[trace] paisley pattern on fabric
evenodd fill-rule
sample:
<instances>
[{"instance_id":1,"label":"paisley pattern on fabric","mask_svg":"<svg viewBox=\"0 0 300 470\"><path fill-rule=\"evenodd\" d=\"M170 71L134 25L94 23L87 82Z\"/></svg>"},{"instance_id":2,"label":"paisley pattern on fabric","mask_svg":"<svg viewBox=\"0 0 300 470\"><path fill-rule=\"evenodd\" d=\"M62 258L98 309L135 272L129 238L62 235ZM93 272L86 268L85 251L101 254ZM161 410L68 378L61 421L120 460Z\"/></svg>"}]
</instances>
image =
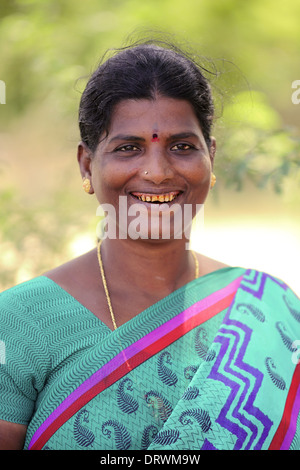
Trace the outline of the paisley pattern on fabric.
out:
<instances>
[{"instance_id":1,"label":"paisley pattern on fabric","mask_svg":"<svg viewBox=\"0 0 300 470\"><path fill-rule=\"evenodd\" d=\"M250 304L241 303L237 305L237 310L242 313L246 314L250 314L254 316L258 321L263 322L265 321L265 316L261 310L255 306L254 306Z\"/></svg>"},{"instance_id":2,"label":"paisley pattern on fabric","mask_svg":"<svg viewBox=\"0 0 300 470\"><path fill-rule=\"evenodd\" d=\"M145 394L145 399L148 405L150 405L153 409L155 416L159 416L159 417L164 423L168 419L172 412L172 406L167 399L158 392L151 390Z\"/></svg>"},{"instance_id":3,"label":"paisley pattern on fabric","mask_svg":"<svg viewBox=\"0 0 300 470\"><path fill-rule=\"evenodd\" d=\"M163 431L157 435L156 436L153 441L154 444L158 444L164 446L168 446L174 443L178 440L179 436L179 431L177 430L166 430L168 431Z\"/></svg>"},{"instance_id":4,"label":"paisley pattern on fabric","mask_svg":"<svg viewBox=\"0 0 300 470\"><path fill-rule=\"evenodd\" d=\"M197 371L198 370L198 366L194 366L193 365L186 367L184 370L184 376L189 380L191 380Z\"/></svg>"},{"instance_id":5,"label":"paisley pattern on fabric","mask_svg":"<svg viewBox=\"0 0 300 470\"><path fill-rule=\"evenodd\" d=\"M167 385L170 386L176 385L178 378L175 372L174 373L170 367L171 365L172 367L172 359L170 354L167 350L159 356L158 361L158 375L162 382Z\"/></svg>"},{"instance_id":6,"label":"paisley pattern on fabric","mask_svg":"<svg viewBox=\"0 0 300 470\"><path fill-rule=\"evenodd\" d=\"M131 439L130 435L125 426L120 423L116 420L109 420L102 424L102 434L109 439L113 438L115 440L116 450L126 450L130 447Z\"/></svg>"},{"instance_id":7,"label":"paisley pattern on fabric","mask_svg":"<svg viewBox=\"0 0 300 470\"><path fill-rule=\"evenodd\" d=\"M211 427L211 422L210 417L207 411L202 409L190 409L188 410L183 412L180 417L179 419L180 423L185 425L192 424L192 419L196 421L199 425L201 428L203 432L208 432Z\"/></svg>"},{"instance_id":8,"label":"paisley pattern on fabric","mask_svg":"<svg viewBox=\"0 0 300 470\"><path fill-rule=\"evenodd\" d=\"M148 449L149 446L157 434L159 430L157 426L152 425L148 425L144 430L142 436L141 445L141 449L144 450Z\"/></svg>"},{"instance_id":9,"label":"paisley pattern on fabric","mask_svg":"<svg viewBox=\"0 0 300 470\"><path fill-rule=\"evenodd\" d=\"M279 333L283 343L288 350L292 352L293 352L297 349L294 347L293 346L293 339L288 335L287 331L288 331L286 327L282 321L278 321L275 326Z\"/></svg>"},{"instance_id":10,"label":"paisley pattern on fabric","mask_svg":"<svg viewBox=\"0 0 300 470\"><path fill-rule=\"evenodd\" d=\"M133 383L131 379L129 378L125 378L125 379L121 381L118 387L117 392L117 403L120 409L124 412L129 414L132 413L136 412L139 406L138 402L135 400L129 392L133 392Z\"/></svg>"},{"instance_id":11,"label":"paisley pattern on fabric","mask_svg":"<svg viewBox=\"0 0 300 470\"><path fill-rule=\"evenodd\" d=\"M182 396L182 399L185 400L191 400L197 398L197 397L199 394L199 389L194 386L192 386L187 388Z\"/></svg>"},{"instance_id":12,"label":"paisley pattern on fabric","mask_svg":"<svg viewBox=\"0 0 300 470\"><path fill-rule=\"evenodd\" d=\"M84 409L77 414L74 424L74 435L75 439L80 446L87 447L92 446L93 442L94 442L95 436L91 430L86 426L89 422L89 412Z\"/></svg>"},{"instance_id":13,"label":"paisley pattern on fabric","mask_svg":"<svg viewBox=\"0 0 300 470\"><path fill-rule=\"evenodd\" d=\"M284 294L283 299L290 312L295 319L299 322L300 322L300 311L299 307L297 308L296 302L292 300L286 295L285 296Z\"/></svg>"},{"instance_id":14,"label":"paisley pattern on fabric","mask_svg":"<svg viewBox=\"0 0 300 470\"><path fill-rule=\"evenodd\" d=\"M265 361L267 370L271 379L275 386L282 390L283 390L287 387L286 386L284 379L277 373L276 368L276 367L272 358L268 357Z\"/></svg>"},{"instance_id":15,"label":"paisley pattern on fabric","mask_svg":"<svg viewBox=\"0 0 300 470\"><path fill-rule=\"evenodd\" d=\"M205 357L210 346L207 333L205 329L206 328L201 327L197 329L197 330L195 338L195 348L199 356L203 359L205 359Z\"/></svg>"}]
</instances>

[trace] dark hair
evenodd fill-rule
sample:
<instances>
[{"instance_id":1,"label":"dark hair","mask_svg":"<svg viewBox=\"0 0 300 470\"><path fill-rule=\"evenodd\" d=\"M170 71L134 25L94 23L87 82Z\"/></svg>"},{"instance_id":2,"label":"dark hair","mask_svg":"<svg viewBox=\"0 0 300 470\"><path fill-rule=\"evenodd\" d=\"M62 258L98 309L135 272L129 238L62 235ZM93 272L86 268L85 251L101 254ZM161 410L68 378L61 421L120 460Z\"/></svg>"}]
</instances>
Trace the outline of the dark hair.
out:
<instances>
[{"instance_id":1,"label":"dark hair","mask_svg":"<svg viewBox=\"0 0 300 470\"><path fill-rule=\"evenodd\" d=\"M79 127L82 140L93 153L96 149L103 131L108 133L111 118L114 108L121 100L130 99L155 99L156 95L184 100L190 102L199 121L203 134L208 146L210 146L210 135L214 112L214 108L210 84L202 72L204 69L175 46L164 47L151 43L146 43L122 49L99 66L91 76L81 97L79 112Z\"/></svg>"}]
</instances>

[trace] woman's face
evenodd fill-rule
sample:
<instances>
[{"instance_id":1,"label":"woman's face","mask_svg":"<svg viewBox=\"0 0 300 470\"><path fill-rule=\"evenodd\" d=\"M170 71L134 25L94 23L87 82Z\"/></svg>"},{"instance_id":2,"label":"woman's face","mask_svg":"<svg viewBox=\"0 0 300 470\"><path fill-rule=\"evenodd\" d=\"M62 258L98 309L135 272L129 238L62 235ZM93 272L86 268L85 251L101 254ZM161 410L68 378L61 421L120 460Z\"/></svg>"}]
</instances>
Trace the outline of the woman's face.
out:
<instances>
[{"instance_id":1,"label":"woman's face","mask_svg":"<svg viewBox=\"0 0 300 470\"><path fill-rule=\"evenodd\" d=\"M115 108L112 118L108 136L101 140L89 164L88 174L81 161L82 175L91 177L92 187L100 204L110 204L116 209L117 225L119 225L120 207L123 212L122 218L123 224L126 216L127 232L131 225L132 230L138 232L142 238L156 238L153 233L159 233L158 238L162 238L161 217L170 218L170 238L179 238L175 235L174 220L175 214L183 213L188 206L193 208L194 216L197 204L203 204L209 192L212 166L215 149L214 138L209 152L200 126L190 102L163 97L159 97L152 101L144 99L122 101ZM85 154L81 148L81 157Z\"/></svg>"}]
</instances>

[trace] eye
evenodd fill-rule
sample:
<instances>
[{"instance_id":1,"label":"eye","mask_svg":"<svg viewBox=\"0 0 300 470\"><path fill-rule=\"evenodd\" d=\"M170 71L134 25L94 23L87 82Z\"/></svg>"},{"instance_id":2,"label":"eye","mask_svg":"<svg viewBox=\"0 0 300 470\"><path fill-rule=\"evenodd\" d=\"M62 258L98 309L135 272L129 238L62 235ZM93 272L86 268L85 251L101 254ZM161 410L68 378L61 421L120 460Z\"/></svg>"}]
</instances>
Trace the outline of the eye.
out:
<instances>
[{"instance_id":1,"label":"eye","mask_svg":"<svg viewBox=\"0 0 300 470\"><path fill-rule=\"evenodd\" d=\"M118 152L134 152L139 151L139 148L132 144L127 144L122 146L121 146L116 149L115 151Z\"/></svg>"},{"instance_id":2,"label":"eye","mask_svg":"<svg viewBox=\"0 0 300 470\"><path fill-rule=\"evenodd\" d=\"M196 148L193 145L185 143L179 143L175 145L171 148L171 150L178 151L184 151L193 150Z\"/></svg>"}]
</instances>

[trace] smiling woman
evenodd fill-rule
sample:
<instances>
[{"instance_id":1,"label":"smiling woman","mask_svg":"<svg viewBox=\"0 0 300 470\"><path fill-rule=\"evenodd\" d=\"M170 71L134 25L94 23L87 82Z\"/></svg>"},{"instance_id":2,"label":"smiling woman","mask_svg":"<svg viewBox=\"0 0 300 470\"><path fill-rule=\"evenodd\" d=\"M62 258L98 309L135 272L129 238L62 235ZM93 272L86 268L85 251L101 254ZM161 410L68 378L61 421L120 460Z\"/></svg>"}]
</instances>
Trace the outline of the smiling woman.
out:
<instances>
[{"instance_id":1,"label":"smiling woman","mask_svg":"<svg viewBox=\"0 0 300 470\"><path fill-rule=\"evenodd\" d=\"M97 449L101 450L260 449L299 448L299 434L297 425L300 406L299 367L292 359L295 349L292 342L300 337L300 301L284 282L256 270L230 267L186 248L189 241L183 214L191 222L205 202L216 180L212 172L217 144L211 134L213 119L213 101L209 84L200 65L173 46L148 42L119 51L98 67L90 79L82 96L79 112L80 141L77 154L84 190L95 197L106 213L113 209L107 225L114 224L113 236L104 236L93 250L36 278L9 289L0 296L1 341L5 344L6 360L0 367L0 449ZM166 215L169 223L166 237L163 224Z\"/></svg>"},{"instance_id":2,"label":"smiling woman","mask_svg":"<svg viewBox=\"0 0 300 470\"><path fill-rule=\"evenodd\" d=\"M138 99L140 100L125 99L115 106L108 136L100 139L100 143L93 154L82 142L79 146L78 158L83 178L91 180L90 193L94 191L100 204L108 204L117 209L117 215L121 213L121 222L125 221L122 213L128 214L127 219L130 224L137 211L141 212L139 232L141 239L154 240L162 238L162 218L166 219L167 212L170 216L169 238L174 238L175 234L173 215L179 212L183 215L189 205L192 209L192 216L196 215L197 204L203 205L209 190L215 147L213 138L209 151L198 120L190 103L186 101L158 96L154 100ZM120 197L126 197L127 203L126 210L119 211ZM154 121L161 139L153 141L152 132ZM182 217L182 233L178 234L178 226L176 232L176 237L184 238L184 222ZM120 237L120 221L118 216L116 221L110 221L119 228L118 237ZM129 230L123 226L121 233L129 234Z\"/></svg>"}]
</instances>

